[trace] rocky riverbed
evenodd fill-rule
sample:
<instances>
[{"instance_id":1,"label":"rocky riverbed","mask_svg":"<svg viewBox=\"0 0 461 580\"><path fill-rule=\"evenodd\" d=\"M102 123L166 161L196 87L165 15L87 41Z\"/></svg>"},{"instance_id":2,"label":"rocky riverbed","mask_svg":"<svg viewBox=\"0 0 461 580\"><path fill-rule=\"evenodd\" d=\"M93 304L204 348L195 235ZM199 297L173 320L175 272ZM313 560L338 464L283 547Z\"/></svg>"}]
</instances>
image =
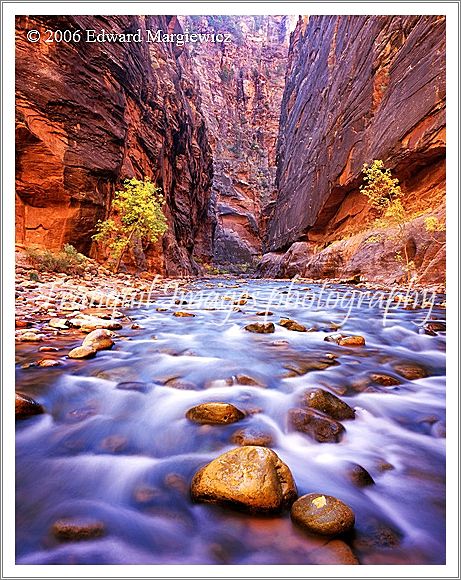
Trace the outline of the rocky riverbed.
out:
<instances>
[{"instance_id":1,"label":"rocky riverbed","mask_svg":"<svg viewBox=\"0 0 461 580\"><path fill-rule=\"evenodd\" d=\"M171 280L127 275L112 276L97 270L80 278L61 274L34 274L26 267L19 267L16 291L17 390L17 563L28 563L329 564L435 564L444 562L445 456L445 323L444 294L405 294L405 289L369 287L365 284L326 284L305 280L259 280L227 277Z\"/></svg>"}]
</instances>

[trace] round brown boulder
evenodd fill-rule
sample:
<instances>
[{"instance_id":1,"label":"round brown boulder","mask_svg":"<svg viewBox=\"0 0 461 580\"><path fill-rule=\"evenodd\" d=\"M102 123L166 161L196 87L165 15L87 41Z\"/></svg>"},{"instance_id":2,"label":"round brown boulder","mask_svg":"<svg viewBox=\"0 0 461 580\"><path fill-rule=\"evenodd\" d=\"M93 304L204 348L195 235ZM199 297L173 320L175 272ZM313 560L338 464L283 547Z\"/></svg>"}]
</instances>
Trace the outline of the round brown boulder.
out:
<instances>
[{"instance_id":1,"label":"round brown boulder","mask_svg":"<svg viewBox=\"0 0 461 580\"><path fill-rule=\"evenodd\" d=\"M320 388L306 390L303 396L303 400L307 407L315 409L337 420L351 419L355 419L355 411L347 404L333 394Z\"/></svg>"},{"instance_id":2,"label":"round brown boulder","mask_svg":"<svg viewBox=\"0 0 461 580\"><path fill-rule=\"evenodd\" d=\"M238 421L244 418L245 414L233 405L228 403L220 402L211 402L207 403L203 403L192 408L187 411L186 416L190 421L201 424L230 424Z\"/></svg>"},{"instance_id":3,"label":"round brown boulder","mask_svg":"<svg viewBox=\"0 0 461 580\"><path fill-rule=\"evenodd\" d=\"M297 496L296 486L292 475L287 465L282 462L275 452L264 447L252 446L244 446L224 453L199 470L193 477L191 485L191 496L194 501L230 505L234 507L255 512L276 512L291 505Z\"/></svg>"},{"instance_id":4,"label":"round brown boulder","mask_svg":"<svg viewBox=\"0 0 461 580\"><path fill-rule=\"evenodd\" d=\"M87 335L82 344L83 347L87 347L91 348L96 351L108 349L111 349L114 344L112 338L114 335L111 331L104 329L98 329L94 330Z\"/></svg>"},{"instance_id":5,"label":"round brown boulder","mask_svg":"<svg viewBox=\"0 0 461 580\"><path fill-rule=\"evenodd\" d=\"M291 517L293 521L311 533L329 536L335 536L348 531L353 528L355 521L354 513L351 508L333 496L324 495L316 493L312 493L303 496L293 503L291 510Z\"/></svg>"},{"instance_id":6,"label":"round brown boulder","mask_svg":"<svg viewBox=\"0 0 461 580\"><path fill-rule=\"evenodd\" d=\"M73 349L68 353L68 357L72 359L85 359L94 357L96 355L96 351L95 349L88 346L80 346Z\"/></svg>"},{"instance_id":7,"label":"round brown boulder","mask_svg":"<svg viewBox=\"0 0 461 580\"><path fill-rule=\"evenodd\" d=\"M33 399L25 395L16 392L15 397L15 418L20 419L25 418L33 415L40 414L44 412L43 407Z\"/></svg>"}]
</instances>

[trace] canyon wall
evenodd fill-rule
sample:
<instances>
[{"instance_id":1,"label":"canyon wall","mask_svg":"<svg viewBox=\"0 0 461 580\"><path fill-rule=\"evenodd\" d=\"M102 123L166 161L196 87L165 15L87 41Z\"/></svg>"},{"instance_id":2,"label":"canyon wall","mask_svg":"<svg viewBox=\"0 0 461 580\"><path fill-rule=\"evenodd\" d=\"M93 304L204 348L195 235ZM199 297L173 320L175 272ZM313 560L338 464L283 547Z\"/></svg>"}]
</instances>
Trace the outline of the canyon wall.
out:
<instances>
[{"instance_id":1,"label":"canyon wall","mask_svg":"<svg viewBox=\"0 0 461 580\"><path fill-rule=\"evenodd\" d=\"M165 210L170 228L162 240L131 255L131 265L172 274L197 273L200 269L193 258L210 259L212 220L209 213L212 161L204 121L201 113L198 87L186 49L170 43L99 43L75 42L45 43L46 30L104 30L114 32L133 32L147 29L182 32L176 17L104 16L20 16L16 24L16 191L17 241L26 246L36 245L59 250L65 242L85 253L93 252L91 238L96 220L105 218L113 193L126 177L151 177L162 189L167 201ZM35 28L43 35L39 43L27 42L26 31Z\"/></svg>"},{"instance_id":2,"label":"canyon wall","mask_svg":"<svg viewBox=\"0 0 461 580\"><path fill-rule=\"evenodd\" d=\"M200 83L203 113L205 117L213 156L214 175L213 179L211 212L217 217L213 238L213 259L215 263L238 266L252 263L261 250L261 240L265 230L264 210L275 198L275 150L279 124L280 109L284 86L290 31L294 28L296 16L191 16L179 17L184 30L205 34L228 33L232 37L230 42L187 44L196 75Z\"/></svg>"},{"instance_id":3,"label":"canyon wall","mask_svg":"<svg viewBox=\"0 0 461 580\"><path fill-rule=\"evenodd\" d=\"M401 182L409 222L407 240L410 257L424 279L434 281L444 277L444 236L442 232L432 234L425 231L423 215L434 216L444 222L445 180L445 18L439 16L313 16L300 18L291 39L286 86L283 98L277 147L277 195L269 220L264 259L259 269L260 275L337 277L360 274L388 281L402 277L402 267L395 259L395 254L401 250L393 232L379 232L381 239L371 236L374 217L360 191L363 164L379 158Z\"/></svg>"}]
</instances>

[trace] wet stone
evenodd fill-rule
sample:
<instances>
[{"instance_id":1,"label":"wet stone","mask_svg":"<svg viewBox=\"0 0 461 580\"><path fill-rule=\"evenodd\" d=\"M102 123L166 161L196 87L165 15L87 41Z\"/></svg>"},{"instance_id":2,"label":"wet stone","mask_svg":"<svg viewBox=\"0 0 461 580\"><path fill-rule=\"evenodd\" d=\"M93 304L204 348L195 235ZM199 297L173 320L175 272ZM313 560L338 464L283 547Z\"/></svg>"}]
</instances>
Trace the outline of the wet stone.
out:
<instances>
[{"instance_id":1,"label":"wet stone","mask_svg":"<svg viewBox=\"0 0 461 580\"><path fill-rule=\"evenodd\" d=\"M44 413L43 407L37 402L33 399L27 396L20 393L15 393L15 415L16 419L21 419L29 417L35 415Z\"/></svg>"},{"instance_id":2,"label":"wet stone","mask_svg":"<svg viewBox=\"0 0 461 580\"><path fill-rule=\"evenodd\" d=\"M303 332L307 332L307 328L301 324L291 319L280 319L279 324L288 330L292 331Z\"/></svg>"},{"instance_id":3,"label":"wet stone","mask_svg":"<svg viewBox=\"0 0 461 580\"><path fill-rule=\"evenodd\" d=\"M345 430L342 424L335 420L321 415L312 410L294 409L289 410L289 420L291 424L296 430L301 432L321 443L338 442L341 440Z\"/></svg>"},{"instance_id":4,"label":"wet stone","mask_svg":"<svg viewBox=\"0 0 461 580\"><path fill-rule=\"evenodd\" d=\"M218 425L219 424L230 424L239 421L245 417L244 413L233 405L228 403L220 402L211 402L207 403L203 403L192 408L187 411L186 416L190 421L200 424Z\"/></svg>"},{"instance_id":5,"label":"wet stone","mask_svg":"<svg viewBox=\"0 0 461 580\"><path fill-rule=\"evenodd\" d=\"M319 565L328 565L332 564L339 565L357 565L360 563L352 550L345 542L339 539L333 539L323 546L309 555L309 563Z\"/></svg>"},{"instance_id":6,"label":"wet stone","mask_svg":"<svg viewBox=\"0 0 461 580\"><path fill-rule=\"evenodd\" d=\"M349 336L339 333L335 333L324 338L325 341L330 342L336 343L340 346L361 346L365 345L365 338L359 335Z\"/></svg>"},{"instance_id":7,"label":"wet stone","mask_svg":"<svg viewBox=\"0 0 461 580\"><path fill-rule=\"evenodd\" d=\"M427 377L428 375L427 371L421 366L415 363L402 363L394 366L395 371L402 376L408 380L415 380Z\"/></svg>"},{"instance_id":8,"label":"wet stone","mask_svg":"<svg viewBox=\"0 0 461 580\"><path fill-rule=\"evenodd\" d=\"M334 419L340 420L351 419L355 419L355 411L346 403L333 394L320 388L314 388L306 391L303 395L303 401L306 406L321 412Z\"/></svg>"},{"instance_id":9,"label":"wet stone","mask_svg":"<svg viewBox=\"0 0 461 580\"><path fill-rule=\"evenodd\" d=\"M352 483L358 487L366 487L375 484L374 480L365 468L358 464L350 464L346 470L346 474L348 478Z\"/></svg>"},{"instance_id":10,"label":"wet stone","mask_svg":"<svg viewBox=\"0 0 461 580\"><path fill-rule=\"evenodd\" d=\"M253 323L249 324L244 327L248 332L264 334L273 333L275 332L275 327L273 323L271 322L267 322L269 323Z\"/></svg>"},{"instance_id":11,"label":"wet stone","mask_svg":"<svg viewBox=\"0 0 461 580\"><path fill-rule=\"evenodd\" d=\"M89 540L103 536L105 533L105 526L103 522L97 520L87 519L60 519L55 522L52 527L52 532L56 539L63 541L76 541Z\"/></svg>"},{"instance_id":12,"label":"wet stone","mask_svg":"<svg viewBox=\"0 0 461 580\"><path fill-rule=\"evenodd\" d=\"M173 313L173 316L178 317L195 317L195 314L189 312L179 311L178 311Z\"/></svg>"},{"instance_id":13,"label":"wet stone","mask_svg":"<svg viewBox=\"0 0 461 580\"><path fill-rule=\"evenodd\" d=\"M197 471L192 480L191 487L191 496L193 500L198 502L217 503L255 512L277 512L286 507L290 506L297 496L296 486L288 466L282 462L275 452L264 447L252 446L244 446L224 453Z\"/></svg>"},{"instance_id":14,"label":"wet stone","mask_svg":"<svg viewBox=\"0 0 461 580\"><path fill-rule=\"evenodd\" d=\"M72 359L84 359L93 358L96 354L96 350L87 346L80 346L73 349L68 353L68 357Z\"/></svg>"},{"instance_id":15,"label":"wet stone","mask_svg":"<svg viewBox=\"0 0 461 580\"><path fill-rule=\"evenodd\" d=\"M82 347L87 347L92 349L96 351L108 349L111 349L114 344L113 338L114 334L108 330L104 329L98 329L89 333L82 343Z\"/></svg>"},{"instance_id":16,"label":"wet stone","mask_svg":"<svg viewBox=\"0 0 461 580\"><path fill-rule=\"evenodd\" d=\"M401 381L389 375L382 373L373 373L369 376L373 382L383 386L391 386L400 385Z\"/></svg>"},{"instance_id":17,"label":"wet stone","mask_svg":"<svg viewBox=\"0 0 461 580\"><path fill-rule=\"evenodd\" d=\"M253 446L270 447L273 443L273 437L268 433L260 429L252 427L246 427L234 432L231 438L231 441L236 444L242 446Z\"/></svg>"},{"instance_id":18,"label":"wet stone","mask_svg":"<svg viewBox=\"0 0 461 580\"><path fill-rule=\"evenodd\" d=\"M47 368L51 367L60 366L60 361L51 359L42 359L37 362L37 365L40 367Z\"/></svg>"},{"instance_id":19,"label":"wet stone","mask_svg":"<svg viewBox=\"0 0 461 580\"><path fill-rule=\"evenodd\" d=\"M121 382L117 384L116 389L130 391L134 391L138 392L145 393L149 390L148 384L143 382L127 381L125 382Z\"/></svg>"},{"instance_id":20,"label":"wet stone","mask_svg":"<svg viewBox=\"0 0 461 580\"><path fill-rule=\"evenodd\" d=\"M332 496L315 493L311 493L301 497L292 505L291 512L291 517L294 522L310 533L329 536L336 536L346 532L353 528L355 521L355 517L351 508L338 499Z\"/></svg>"}]
</instances>

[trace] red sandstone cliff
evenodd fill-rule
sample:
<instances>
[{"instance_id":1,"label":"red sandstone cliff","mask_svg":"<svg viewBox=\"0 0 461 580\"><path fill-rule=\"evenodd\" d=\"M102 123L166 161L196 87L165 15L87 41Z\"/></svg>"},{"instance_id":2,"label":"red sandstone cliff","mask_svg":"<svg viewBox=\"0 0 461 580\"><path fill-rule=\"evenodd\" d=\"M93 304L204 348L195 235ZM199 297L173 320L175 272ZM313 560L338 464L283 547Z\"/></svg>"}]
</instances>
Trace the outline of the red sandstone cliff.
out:
<instances>
[{"instance_id":1,"label":"red sandstone cliff","mask_svg":"<svg viewBox=\"0 0 461 580\"><path fill-rule=\"evenodd\" d=\"M277 177L278 194L270 217L266 248L273 253L266 255L260 268L260 274L340 277L363 273L370 278L387 280L399 279L403 273L393 257L400 249L389 231L380 243L367 244L373 219L363 196L359 192L362 164L380 158L400 181L404 192L406 209L415 218L408 226L408 244L417 269L426 281L439 281L444 274L443 234L438 234L437 244L425 230L421 214L434 215L444 221L445 176L445 17L431 16L315 16L300 19L291 39L287 79L282 105L277 151L278 156Z\"/></svg>"},{"instance_id":2,"label":"red sandstone cliff","mask_svg":"<svg viewBox=\"0 0 461 580\"><path fill-rule=\"evenodd\" d=\"M104 29L116 32L133 32L139 29L181 31L176 17L111 16L47 16L43 17L18 17L16 33L16 63L17 241L27 246L36 244L58 250L66 241L87 254L91 248L91 237L96 220L105 218L112 194L124 178L149 176L162 187L167 200L168 231L161 242L134 257L138 265L172 274L198 272L194 257L211 255L211 239L208 212L212 171L212 162L200 105L197 83L186 51L172 44L146 43L29 43L25 35L26 30L67 29Z\"/></svg>"},{"instance_id":3,"label":"red sandstone cliff","mask_svg":"<svg viewBox=\"0 0 461 580\"><path fill-rule=\"evenodd\" d=\"M197 16L193 17L179 17L184 29L200 33L225 32L231 34L232 42L188 44L195 74L199 80L203 110L213 155L213 212L216 216L213 247L213 260L219 264L238 264L251 263L256 255L261 254L261 241L265 225L261 217L263 210L275 197L275 149L279 123L280 107L283 93L290 31L294 26L296 18L291 16Z\"/></svg>"}]
</instances>

